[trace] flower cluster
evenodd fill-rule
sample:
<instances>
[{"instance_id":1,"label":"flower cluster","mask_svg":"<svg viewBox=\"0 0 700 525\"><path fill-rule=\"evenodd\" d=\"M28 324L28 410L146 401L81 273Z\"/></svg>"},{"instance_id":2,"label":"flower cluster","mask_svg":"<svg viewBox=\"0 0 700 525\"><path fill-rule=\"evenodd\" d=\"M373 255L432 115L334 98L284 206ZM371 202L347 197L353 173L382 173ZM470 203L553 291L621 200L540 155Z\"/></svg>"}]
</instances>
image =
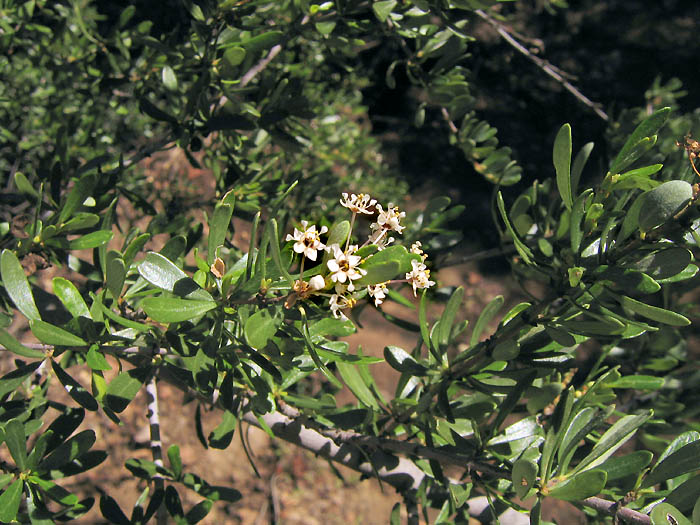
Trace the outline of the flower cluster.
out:
<instances>
[{"instance_id":1,"label":"flower cluster","mask_svg":"<svg viewBox=\"0 0 700 525\"><path fill-rule=\"evenodd\" d=\"M286 235L286 241L293 241L292 251L302 255L299 280L295 281L292 288L294 293L288 298L287 304L292 305L297 298L304 299L313 296L328 297L330 310L334 317L346 320L345 312L353 308L359 300L366 296L374 300L374 306L379 307L387 297L389 283L409 283L412 287L415 295L417 290L427 288L436 284L430 278L430 272L427 268L425 262L427 255L423 252L421 243L417 241L410 248L411 257L420 256L420 261L415 258L411 259L412 270L405 274L405 279L396 279L379 283L375 281L363 286L358 285L362 278L368 275L368 270L363 267L375 252L383 250L395 241L390 232L402 233L405 227L401 222L407 215L397 207L390 203L386 209L368 194L353 194L343 193L339 204L353 212L349 231L344 247L337 243L326 246L321 240L321 236L329 231L325 225L319 229L314 225L309 225L307 221L300 221L301 229L295 228L292 234ZM370 234L362 246L350 243L353 228L357 214L376 216L375 221L370 224ZM307 281L303 279L305 259L316 261L320 251L326 252L322 270ZM375 245L374 252L370 250L369 255L358 255L358 251L368 245Z\"/></svg>"}]
</instances>

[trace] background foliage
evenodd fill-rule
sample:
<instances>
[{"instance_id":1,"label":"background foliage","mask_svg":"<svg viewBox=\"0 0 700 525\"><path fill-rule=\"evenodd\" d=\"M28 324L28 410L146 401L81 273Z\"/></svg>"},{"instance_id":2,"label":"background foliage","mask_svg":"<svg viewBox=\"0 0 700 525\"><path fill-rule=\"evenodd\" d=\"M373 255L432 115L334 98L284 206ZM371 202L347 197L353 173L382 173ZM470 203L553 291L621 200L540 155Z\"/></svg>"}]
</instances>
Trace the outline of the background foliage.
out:
<instances>
[{"instance_id":1,"label":"background foliage","mask_svg":"<svg viewBox=\"0 0 700 525\"><path fill-rule=\"evenodd\" d=\"M220 426L205 436L199 408L191 429L206 447L226 449L242 421L394 486L404 499L386 519L446 523L487 522L506 512L540 524L543 499L565 500L583 508L591 522L685 523L699 520L700 468L696 406L698 379L691 342L698 233L695 176L697 110L684 100L683 83L663 68L659 77L623 79L639 56L688 65L694 54L683 46L667 60L670 37L692 40L693 32L676 30L682 8L671 1L650 10L615 2L597 10L592 2L571 10L562 2L430 1L183 1L172 3L29 0L1 2L0 165L4 187L0 212L1 344L14 358L0 380L1 461L0 521L47 523L78 519L94 506L113 523L198 522L219 501L239 501L236 487L216 486L184 468L177 443L164 450L159 438L158 385L168 382L204 408L221 410ZM129 458L124 469L147 483L132 509L122 509L111 494L71 494L61 480L90 470L105 460L92 429L77 431L86 411L98 412L114 426L140 390L148 393L151 461ZM487 304L472 327L462 318L463 287L423 289L417 298L408 275L424 259L412 245L419 240L430 267L457 263L477 231L492 241L482 255L506 261L527 300L505 310L502 295ZM378 389L370 366L380 360L341 340L362 327L362 310L374 307L365 287L390 282L387 299L413 309L412 318L383 317L416 335L415 347L402 349L388 341L382 356L397 374L393 398ZM326 246L361 244L357 291L334 289L331 251L303 260L287 237L304 219L316 225ZM370 193L385 210L409 197L414 204L395 230L395 245L364 241L371 228L338 203L342 192ZM164 181L150 178L143 161L167 151L207 174L210 185L193 188L183 173ZM610 49L586 50L574 44L593 27L620 34ZM61 384L72 398L69 406L55 399L51 384ZM628 19L629 30L596 22L605 17ZM199 503L183 509L181 493L196 492ZM356 401L342 405L335 395L350 391ZM381 225L379 205L364 214ZM48 268L61 269L44 291ZM678 66L678 76L692 78L692 67ZM316 274L325 278L321 287L307 288ZM582 75L575 80L551 63ZM478 510L477 497L486 495L488 506ZM608 99L611 84L622 91Z\"/></svg>"}]
</instances>

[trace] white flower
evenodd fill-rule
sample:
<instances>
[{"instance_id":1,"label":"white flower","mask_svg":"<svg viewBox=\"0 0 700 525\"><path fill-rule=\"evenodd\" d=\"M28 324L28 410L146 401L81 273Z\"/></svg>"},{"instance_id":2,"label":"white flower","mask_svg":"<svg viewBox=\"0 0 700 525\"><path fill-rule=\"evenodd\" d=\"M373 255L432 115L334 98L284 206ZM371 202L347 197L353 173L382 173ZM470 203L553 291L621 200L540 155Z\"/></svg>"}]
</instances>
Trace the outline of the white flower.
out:
<instances>
[{"instance_id":1,"label":"white flower","mask_svg":"<svg viewBox=\"0 0 700 525\"><path fill-rule=\"evenodd\" d=\"M310 260L315 261L317 257L317 251L326 249L326 246L320 242L320 235L326 233L329 229L324 225L320 231L316 231L316 225L308 226L308 222L304 220L301 221L302 230L294 229L294 234L288 234L285 241L296 241L292 249L297 253L302 253Z\"/></svg>"},{"instance_id":2,"label":"white flower","mask_svg":"<svg viewBox=\"0 0 700 525\"><path fill-rule=\"evenodd\" d=\"M393 206L390 202L388 210L384 210L380 204L375 205L378 212L377 222L370 225L372 230L393 230L400 234L401 234L405 226L400 225L400 221L406 214L402 211L400 212L398 207Z\"/></svg>"},{"instance_id":3,"label":"white flower","mask_svg":"<svg viewBox=\"0 0 700 525\"><path fill-rule=\"evenodd\" d=\"M395 241L394 237L388 237L385 235L388 230L385 230L380 228L375 231L369 235L369 243L377 245L379 252Z\"/></svg>"},{"instance_id":4,"label":"white flower","mask_svg":"<svg viewBox=\"0 0 700 525\"><path fill-rule=\"evenodd\" d=\"M406 278L412 285L414 293L416 297L416 290L427 288L435 284L435 282L430 280L430 272L424 263L413 260L411 261L412 267L412 271L406 274Z\"/></svg>"},{"instance_id":5,"label":"white flower","mask_svg":"<svg viewBox=\"0 0 700 525\"><path fill-rule=\"evenodd\" d=\"M376 199L372 199L370 195L361 193L358 195L354 194L342 193L343 198L339 201L341 205L349 209L354 213L361 213L370 215L374 213L370 208L377 203Z\"/></svg>"},{"instance_id":6,"label":"white flower","mask_svg":"<svg viewBox=\"0 0 700 525\"><path fill-rule=\"evenodd\" d=\"M332 313L334 317L344 320L348 320L347 316L344 314L343 309L351 309L356 303L355 299L343 295L333 294L330 299L330 303L329 305Z\"/></svg>"},{"instance_id":7,"label":"white flower","mask_svg":"<svg viewBox=\"0 0 700 525\"><path fill-rule=\"evenodd\" d=\"M357 267L361 261L361 257L353 254L357 249L357 245L351 245L347 251L342 251L337 243L330 247L333 253L334 258L328 261L327 265L331 272L331 280L334 282L344 284L347 282L347 290L351 292L355 290L352 281L359 279L366 274L366 270Z\"/></svg>"},{"instance_id":8,"label":"white flower","mask_svg":"<svg viewBox=\"0 0 700 525\"><path fill-rule=\"evenodd\" d=\"M415 255L419 255L425 259L425 255L422 249L422 243L419 241L415 241L417 242L413 243L410 249L410 253L417 254Z\"/></svg>"},{"instance_id":9,"label":"white flower","mask_svg":"<svg viewBox=\"0 0 700 525\"><path fill-rule=\"evenodd\" d=\"M386 297L387 288L386 283L380 283L375 285L371 285L367 287L368 294L373 298L377 307L381 304Z\"/></svg>"},{"instance_id":10,"label":"white flower","mask_svg":"<svg viewBox=\"0 0 700 525\"><path fill-rule=\"evenodd\" d=\"M315 275L310 279L309 284L309 288L314 291L320 290L324 288L325 286L325 281L322 275Z\"/></svg>"}]
</instances>

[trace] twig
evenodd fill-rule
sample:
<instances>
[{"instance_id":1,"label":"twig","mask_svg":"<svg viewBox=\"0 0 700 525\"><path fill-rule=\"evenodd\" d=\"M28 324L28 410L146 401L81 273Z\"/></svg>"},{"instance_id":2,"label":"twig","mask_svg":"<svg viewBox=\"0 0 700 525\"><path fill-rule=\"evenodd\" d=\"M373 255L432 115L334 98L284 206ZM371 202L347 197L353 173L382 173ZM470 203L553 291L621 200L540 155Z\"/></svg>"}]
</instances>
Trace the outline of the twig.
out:
<instances>
[{"instance_id":1,"label":"twig","mask_svg":"<svg viewBox=\"0 0 700 525\"><path fill-rule=\"evenodd\" d=\"M159 467L163 467L162 445L160 433L160 429L156 373L153 374L146 385L147 403L147 412L149 421L150 437L150 447L154 463ZM164 505L160 505L156 515L157 525L167 525L167 513ZM164 488L164 479L160 474L156 473L153 478L156 491L162 491Z\"/></svg>"},{"instance_id":2,"label":"twig","mask_svg":"<svg viewBox=\"0 0 700 525\"><path fill-rule=\"evenodd\" d=\"M499 22L494 19L483 10L477 8L474 12L481 18L491 25L504 40L534 63L547 74L558 82L581 102L592 110L603 120L607 122L610 117L601 109L599 104L592 101L584 95L564 77L560 70L545 60L538 57L531 52L523 45Z\"/></svg>"},{"instance_id":3,"label":"twig","mask_svg":"<svg viewBox=\"0 0 700 525\"><path fill-rule=\"evenodd\" d=\"M632 524L649 525L651 524L651 520L649 516L625 507L618 508L618 504L598 497L591 497L582 501L581 503L586 506L613 516L617 516L626 522Z\"/></svg>"}]
</instances>

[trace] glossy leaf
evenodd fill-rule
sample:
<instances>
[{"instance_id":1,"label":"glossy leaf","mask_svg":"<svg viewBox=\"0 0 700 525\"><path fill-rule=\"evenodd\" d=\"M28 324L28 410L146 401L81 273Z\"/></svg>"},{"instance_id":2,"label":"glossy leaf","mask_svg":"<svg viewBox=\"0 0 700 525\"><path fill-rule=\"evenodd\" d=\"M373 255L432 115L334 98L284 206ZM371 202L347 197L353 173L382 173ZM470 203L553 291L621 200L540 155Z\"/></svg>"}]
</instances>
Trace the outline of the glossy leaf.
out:
<instances>
[{"instance_id":1,"label":"glossy leaf","mask_svg":"<svg viewBox=\"0 0 700 525\"><path fill-rule=\"evenodd\" d=\"M209 301L214 302L212 296L184 273L184 272L168 259L162 255L154 252L149 252L138 267L139 274L150 283L157 287L176 294L178 296L200 301Z\"/></svg>"},{"instance_id":2,"label":"glossy leaf","mask_svg":"<svg viewBox=\"0 0 700 525\"><path fill-rule=\"evenodd\" d=\"M20 479L16 479L0 496L0 521L3 522L8 523L16 519L21 501L24 482Z\"/></svg>"},{"instance_id":3,"label":"glossy leaf","mask_svg":"<svg viewBox=\"0 0 700 525\"><path fill-rule=\"evenodd\" d=\"M572 194L576 194L577 190L583 170L594 147L594 142L588 142L579 151L574 159L571 169L571 188Z\"/></svg>"},{"instance_id":4,"label":"glossy leaf","mask_svg":"<svg viewBox=\"0 0 700 525\"><path fill-rule=\"evenodd\" d=\"M41 318L33 297L27 278L21 265L14 252L5 248L0 256L0 276L6 291L19 310L30 320L38 320Z\"/></svg>"},{"instance_id":5,"label":"glossy leaf","mask_svg":"<svg viewBox=\"0 0 700 525\"><path fill-rule=\"evenodd\" d=\"M534 462L522 459L518 459L513 465L512 473L513 485L516 496L521 499L525 498L529 491L534 488L536 479L539 469L538 465Z\"/></svg>"},{"instance_id":6,"label":"glossy leaf","mask_svg":"<svg viewBox=\"0 0 700 525\"><path fill-rule=\"evenodd\" d=\"M567 501L579 501L592 496L599 494L605 486L607 479L607 475L605 471L598 469L583 472L555 486L548 491L548 495L555 498Z\"/></svg>"},{"instance_id":7,"label":"glossy leaf","mask_svg":"<svg viewBox=\"0 0 700 525\"><path fill-rule=\"evenodd\" d=\"M700 440L696 440L678 449L656 464L652 471L645 478L642 485L644 487L648 487L677 476L700 469Z\"/></svg>"},{"instance_id":8,"label":"glossy leaf","mask_svg":"<svg viewBox=\"0 0 700 525\"><path fill-rule=\"evenodd\" d=\"M106 253L106 263L105 282L107 287L112 294L113 298L119 298L121 295L126 275L126 266L121 254L113 249Z\"/></svg>"},{"instance_id":9,"label":"glossy leaf","mask_svg":"<svg viewBox=\"0 0 700 525\"><path fill-rule=\"evenodd\" d=\"M423 376L428 372L427 368L419 363L409 354L401 348L394 346L386 346L384 349L384 358L391 367L403 373L407 373L414 376Z\"/></svg>"},{"instance_id":10,"label":"glossy leaf","mask_svg":"<svg viewBox=\"0 0 700 525\"><path fill-rule=\"evenodd\" d=\"M639 475L651 462L654 456L651 452L643 450L639 450L623 456L613 457L610 458L598 466L598 469L603 470L607 473L607 477L608 481L623 478L632 475Z\"/></svg>"},{"instance_id":11,"label":"glossy leaf","mask_svg":"<svg viewBox=\"0 0 700 525\"><path fill-rule=\"evenodd\" d=\"M376 16L381 22L385 22L397 4L397 0L380 0L372 3L372 8Z\"/></svg>"},{"instance_id":12,"label":"glossy leaf","mask_svg":"<svg viewBox=\"0 0 700 525\"><path fill-rule=\"evenodd\" d=\"M148 297L141 302L141 306L146 314L155 321L163 323L170 323L181 322L196 318L217 307L217 303L212 300L193 300L169 297Z\"/></svg>"},{"instance_id":13,"label":"glossy leaf","mask_svg":"<svg viewBox=\"0 0 700 525\"><path fill-rule=\"evenodd\" d=\"M10 419L4 426L5 443L18 469L21 471L25 470L27 462L27 456L25 432L25 426L17 419Z\"/></svg>"},{"instance_id":14,"label":"glossy leaf","mask_svg":"<svg viewBox=\"0 0 700 525\"><path fill-rule=\"evenodd\" d=\"M80 337L73 334L61 328L40 320L30 322L30 326L32 333L43 343L58 346L86 346L88 343Z\"/></svg>"},{"instance_id":15,"label":"glossy leaf","mask_svg":"<svg viewBox=\"0 0 700 525\"><path fill-rule=\"evenodd\" d=\"M245 323L244 332L247 341L250 346L256 349L261 349L265 347L270 339L274 336L284 319L283 315L279 308L272 306L266 308L262 308L249 317Z\"/></svg>"},{"instance_id":16,"label":"glossy leaf","mask_svg":"<svg viewBox=\"0 0 700 525\"><path fill-rule=\"evenodd\" d=\"M97 183L98 178L96 174L89 174L84 176L78 181L74 185L63 204L57 221L59 225L66 222L83 203L87 197L91 195Z\"/></svg>"},{"instance_id":17,"label":"glossy leaf","mask_svg":"<svg viewBox=\"0 0 700 525\"><path fill-rule=\"evenodd\" d=\"M670 220L686 206L693 197L693 190L691 184L685 181L679 180L673 180L664 183L645 194L640 210L639 219L639 226L641 230L648 231Z\"/></svg>"},{"instance_id":18,"label":"glossy leaf","mask_svg":"<svg viewBox=\"0 0 700 525\"><path fill-rule=\"evenodd\" d=\"M441 316L439 328L437 336L437 342L440 347L445 347L449 343L453 328L455 318L457 313L461 307L464 295L464 287L458 287L453 292Z\"/></svg>"},{"instance_id":19,"label":"glossy leaf","mask_svg":"<svg viewBox=\"0 0 700 525\"><path fill-rule=\"evenodd\" d=\"M92 411L96 411L99 406L97 402L91 394L76 380L61 368L55 361L51 361L52 368L57 377L68 393L79 405L88 410Z\"/></svg>"},{"instance_id":20,"label":"glossy leaf","mask_svg":"<svg viewBox=\"0 0 700 525\"><path fill-rule=\"evenodd\" d=\"M87 429L71 437L66 441L62 443L39 463L39 469L46 471L57 469L67 464L80 457L91 449L96 441L96 436L95 431Z\"/></svg>"},{"instance_id":21,"label":"glossy leaf","mask_svg":"<svg viewBox=\"0 0 700 525\"><path fill-rule=\"evenodd\" d=\"M672 505L682 512L691 512L696 502L700 497L700 476L697 475L685 481L679 485L674 487L672 491L666 496L665 502Z\"/></svg>"},{"instance_id":22,"label":"glossy leaf","mask_svg":"<svg viewBox=\"0 0 700 525\"><path fill-rule=\"evenodd\" d=\"M489 323L502 307L504 303L504 296L498 295L487 304L480 314L473 328L470 340L470 346L476 345L479 341L483 332L487 327Z\"/></svg>"},{"instance_id":23,"label":"glossy leaf","mask_svg":"<svg viewBox=\"0 0 700 525\"><path fill-rule=\"evenodd\" d=\"M215 208L213 215L210 221L207 254L207 263L211 265L216 257L216 250L219 246L223 245L229 228L233 212L233 205L222 203L218 203Z\"/></svg>"},{"instance_id":24,"label":"glossy leaf","mask_svg":"<svg viewBox=\"0 0 700 525\"><path fill-rule=\"evenodd\" d=\"M679 510L669 503L660 503L653 508L650 516L652 525L691 525L691 523Z\"/></svg>"},{"instance_id":25,"label":"glossy leaf","mask_svg":"<svg viewBox=\"0 0 700 525\"><path fill-rule=\"evenodd\" d=\"M355 364L341 362L337 362L336 366L341 377L346 385L359 401L366 406L374 408L376 410L380 409L379 403L372 392L363 379Z\"/></svg>"},{"instance_id":26,"label":"glossy leaf","mask_svg":"<svg viewBox=\"0 0 700 525\"><path fill-rule=\"evenodd\" d=\"M565 123L560 129L555 138L553 152L553 161L556 173L556 181L558 190L563 202L570 211L572 209L573 203L571 177L571 167L572 145L571 126Z\"/></svg>"},{"instance_id":27,"label":"glossy leaf","mask_svg":"<svg viewBox=\"0 0 700 525\"><path fill-rule=\"evenodd\" d=\"M55 277L52 282L54 293L63 304L73 317L85 317L92 320L90 312L84 300L73 283L61 277Z\"/></svg>"},{"instance_id":28,"label":"glossy leaf","mask_svg":"<svg viewBox=\"0 0 700 525\"><path fill-rule=\"evenodd\" d=\"M646 375L632 375L628 376L625 376L611 383L608 383L607 386L614 388L634 389L641 390L657 390L663 387L665 379L661 377L650 376Z\"/></svg>"},{"instance_id":29,"label":"glossy leaf","mask_svg":"<svg viewBox=\"0 0 700 525\"><path fill-rule=\"evenodd\" d=\"M142 369L132 369L121 373L110 382L107 388L107 392L104 398L106 405L115 412L120 413L125 409L138 392L150 373L148 369L140 368Z\"/></svg>"},{"instance_id":30,"label":"glossy leaf","mask_svg":"<svg viewBox=\"0 0 700 525\"><path fill-rule=\"evenodd\" d=\"M22 344L4 329L0 327L0 346L9 351L17 355L28 358L39 359L44 358L44 352L27 347Z\"/></svg>"},{"instance_id":31,"label":"glossy leaf","mask_svg":"<svg viewBox=\"0 0 700 525\"><path fill-rule=\"evenodd\" d=\"M632 153L642 139L655 135L664 124L668 118L671 110L668 106L658 110L647 118L636 127L632 134L631 134L611 165L610 172L614 174L619 172L631 163Z\"/></svg>"},{"instance_id":32,"label":"glossy leaf","mask_svg":"<svg viewBox=\"0 0 700 525\"><path fill-rule=\"evenodd\" d=\"M238 424L238 420L232 412L225 410L222 417L222 420L219 424L210 434L208 440L210 447L218 449L224 449L228 447L233 437L235 429Z\"/></svg>"},{"instance_id":33,"label":"glossy leaf","mask_svg":"<svg viewBox=\"0 0 700 525\"><path fill-rule=\"evenodd\" d=\"M113 232L106 230L98 230L69 241L68 246L70 250L81 250L99 247L109 242L113 237Z\"/></svg>"},{"instance_id":34,"label":"glossy leaf","mask_svg":"<svg viewBox=\"0 0 700 525\"><path fill-rule=\"evenodd\" d=\"M622 306L641 316L658 322L672 326L686 326L691 324L690 320L684 316L675 312L661 308L649 305L626 296L617 296L615 297Z\"/></svg>"},{"instance_id":35,"label":"glossy leaf","mask_svg":"<svg viewBox=\"0 0 700 525\"><path fill-rule=\"evenodd\" d=\"M497 192L497 205L499 212L508 232L511 236L516 249L526 264L532 264L533 255L530 249L522 241L514 230L506 213L505 206L501 192Z\"/></svg>"}]
</instances>

